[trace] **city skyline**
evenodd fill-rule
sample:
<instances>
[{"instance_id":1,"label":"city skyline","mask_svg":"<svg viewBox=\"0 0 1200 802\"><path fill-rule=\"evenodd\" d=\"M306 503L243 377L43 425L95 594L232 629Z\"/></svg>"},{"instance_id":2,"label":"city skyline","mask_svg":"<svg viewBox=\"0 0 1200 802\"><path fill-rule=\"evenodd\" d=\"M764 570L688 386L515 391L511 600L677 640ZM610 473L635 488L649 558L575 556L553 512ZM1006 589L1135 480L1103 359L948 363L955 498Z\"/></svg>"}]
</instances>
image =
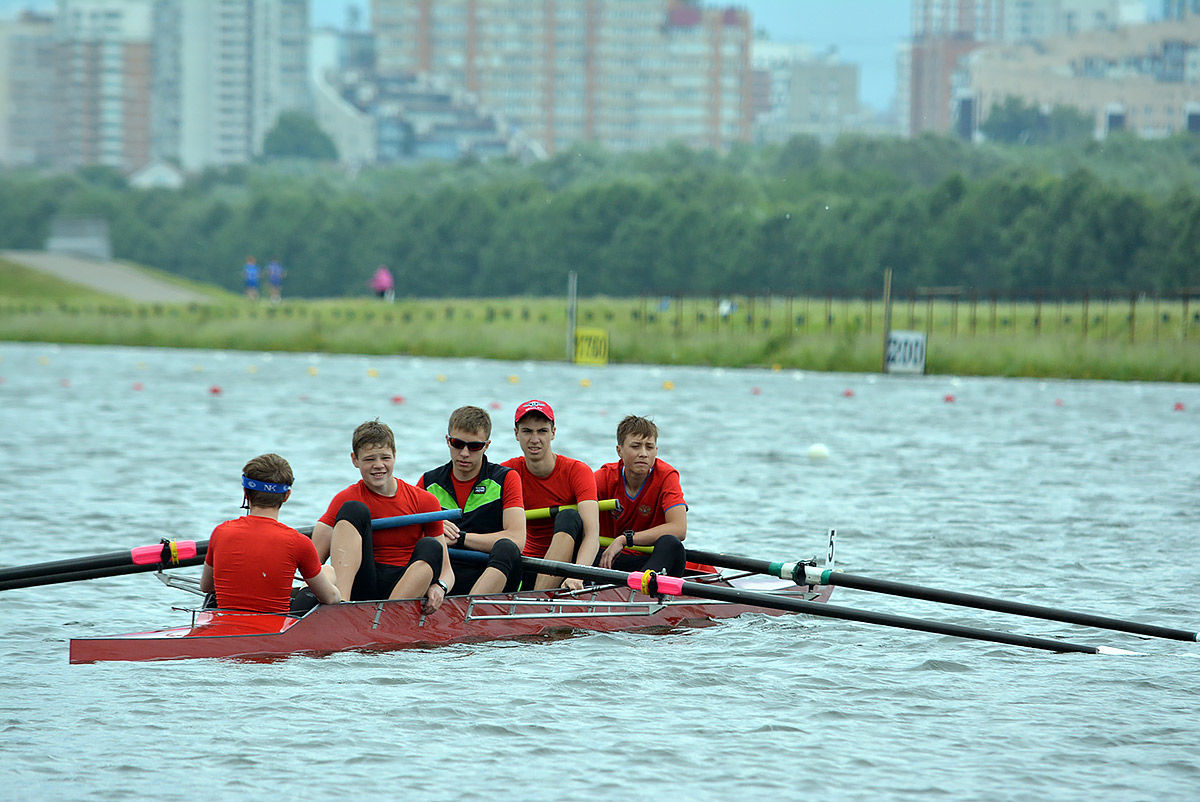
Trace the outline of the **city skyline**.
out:
<instances>
[{"instance_id":1,"label":"city skyline","mask_svg":"<svg viewBox=\"0 0 1200 802\"><path fill-rule=\"evenodd\" d=\"M888 111L896 94L896 48L908 37L910 25L909 1L905 0L734 0L730 2L706 2L710 6L742 6L751 13L755 29L765 31L772 41L810 45L814 53L822 53L834 46L841 61L860 65L861 102L877 111ZM367 20L370 0L310 0L310 20L314 26L344 26L347 7L358 6ZM25 9L51 13L55 7L55 0L0 0L0 18L12 18Z\"/></svg>"}]
</instances>

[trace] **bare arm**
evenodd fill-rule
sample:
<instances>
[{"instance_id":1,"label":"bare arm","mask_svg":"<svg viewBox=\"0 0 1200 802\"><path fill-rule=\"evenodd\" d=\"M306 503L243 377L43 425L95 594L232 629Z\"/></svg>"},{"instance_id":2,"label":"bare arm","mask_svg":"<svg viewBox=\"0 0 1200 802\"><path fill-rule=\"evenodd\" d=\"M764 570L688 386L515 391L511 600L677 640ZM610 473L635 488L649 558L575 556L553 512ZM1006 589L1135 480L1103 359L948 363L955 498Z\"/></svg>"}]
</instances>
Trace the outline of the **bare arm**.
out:
<instances>
[{"instance_id":1,"label":"bare arm","mask_svg":"<svg viewBox=\"0 0 1200 802\"><path fill-rule=\"evenodd\" d=\"M639 532L634 532L633 545L642 546L652 546L662 535L673 535L682 541L686 536L686 504L677 504L664 512L664 523ZM600 565L605 568L611 568L616 557L627 545L626 540L621 533L617 533L612 542L604 549L601 556Z\"/></svg>"},{"instance_id":2,"label":"bare arm","mask_svg":"<svg viewBox=\"0 0 1200 802\"><path fill-rule=\"evenodd\" d=\"M319 601L325 604L334 604L343 600L340 592L330 576L333 570L327 568L312 577L305 580L307 584Z\"/></svg>"},{"instance_id":3,"label":"bare arm","mask_svg":"<svg viewBox=\"0 0 1200 802\"><path fill-rule=\"evenodd\" d=\"M215 591L215 587L213 569L211 565L204 563L202 574L200 581L200 589L207 594Z\"/></svg>"},{"instance_id":4,"label":"bare arm","mask_svg":"<svg viewBox=\"0 0 1200 802\"><path fill-rule=\"evenodd\" d=\"M480 551L489 552L499 540L506 538L513 541L519 551L524 549L526 537L526 519L524 509L519 507L511 507L503 510L502 517L502 524L504 528L500 531L491 533L467 533L464 543L467 547Z\"/></svg>"},{"instance_id":5,"label":"bare arm","mask_svg":"<svg viewBox=\"0 0 1200 802\"><path fill-rule=\"evenodd\" d=\"M578 510L583 523L583 540L578 549L576 563L582 565L592 565L599 551L599 506L596 500L578 502Z\"/></svg>"}]
</instances>

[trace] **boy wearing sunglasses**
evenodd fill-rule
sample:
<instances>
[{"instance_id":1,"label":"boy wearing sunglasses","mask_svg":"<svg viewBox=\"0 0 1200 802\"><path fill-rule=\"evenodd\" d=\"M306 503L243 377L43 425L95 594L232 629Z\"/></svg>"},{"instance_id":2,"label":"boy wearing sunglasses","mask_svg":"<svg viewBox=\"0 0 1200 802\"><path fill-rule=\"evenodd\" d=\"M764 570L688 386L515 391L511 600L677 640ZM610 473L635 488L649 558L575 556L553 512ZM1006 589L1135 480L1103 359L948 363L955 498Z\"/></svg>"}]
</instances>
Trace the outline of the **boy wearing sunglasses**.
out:
<instances>
[{"instance_id":1,"label":"boy wearing sunglasses","mask_svg":"<svg viewBox=\"0 0 1200 802\"><path fill-rule=\"evenodd\" d=\"M502 464L513 469L520 475L526 509L536 509L566 505L577 505L578 509L561 510L553 519L527 522L524 556L591 566L599 551L599 509L594 474L582 461L554 454L552 444L555 434L554 411L546 402L534 399L521 404L516 410L514 430L523 455L506 461ZM582 580L538 573L534 588L541 590L560 586L575 590L583 588Z\"/></svg>"},{"instance_id":2,"label":"boy wearing sunglasses","mask_svg":"<svg viewBox=\"0 0 1200 802\"><path fill-rule=\"evenodd\" d=\"M486 410L473 406L464 406L455 410L449 418L446 438L451 460L441 467L426 472L418 481L418 486L432 493L445 510L461 509L462 515L458 522L444 521L444 536L455 549L481 552L489 556L476 562L456 561L454 567L456 580L450 594L484 594L518 590L521 579L521 552L526 540L526 524L520 475L508 468L489 462L485 455L490 444L491 420Z\"/></svg>"},{"instance_id":3,"label":"boy wearing sunglasses","mask_svg":"<svg viewBox=\"0 0 1200 802\"><path fill-rule=\"evenodd\" d=\"M424 597L423 611L430 614L439 608L454 581L440 520L373 531L373 520L441 510L435 496L394 477L395 438L391 428L376 419L362 423L353 433L351 459L362 479L335 495L313 530L313 542L322 561L328 557L336 575L336 583L343 599L357 601Z\"/></svg>"},{"instance_id":4,"label":"boy wearing sunglasses","mask_svg":"<svg viewBox=\"0 0 1200 802\"><path fill-rule=\"evenodd\" d=\"M601 567L624 571L652 570L682 577L686 563L685 550L681 541L686 537L687 506L681 489L678 470L657 457L658 430L653 422L643 417L628 415L617 426L617 450L619 461L603 465L595 474L597 489L603 497L617 499L617 508L600 517L601 536L613 539L600 555L598 563ZM635 550L633 546L653 546L649 555Z\"/></svg>"}]
</instances>

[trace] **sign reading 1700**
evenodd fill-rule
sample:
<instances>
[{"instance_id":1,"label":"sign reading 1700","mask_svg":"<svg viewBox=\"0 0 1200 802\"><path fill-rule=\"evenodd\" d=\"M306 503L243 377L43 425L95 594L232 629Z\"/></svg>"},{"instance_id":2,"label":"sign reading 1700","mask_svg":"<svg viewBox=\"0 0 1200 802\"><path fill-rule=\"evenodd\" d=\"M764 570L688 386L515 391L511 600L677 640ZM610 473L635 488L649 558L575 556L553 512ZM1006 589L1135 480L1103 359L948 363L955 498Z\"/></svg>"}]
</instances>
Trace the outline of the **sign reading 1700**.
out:
<instances>
[{"instance_id":1,"label":"sign reading 1700","mask_svg":"<svg viewBox=\"0 0 1200 802\"><path fill-rule=\"evenodd\" d=\"M600 365L607 364L609 359L609 343L607 331L602 329L591 329L581 328L576 330L575 337L575 348L574 361L578 364L595 364Z\"/></svg>"},{"instance_id":2,"label":"sign reading 1700","mask_svg":"<svg viewBox=\"0 0 1200 802\"><path fill-rule=\"evenodd\" d=\"M926 345L926 336L924 332L912 331L890 331L888 337L886 346L885 373L896 373L923 374L925 369Z\"/></svg>"}]
</instances>

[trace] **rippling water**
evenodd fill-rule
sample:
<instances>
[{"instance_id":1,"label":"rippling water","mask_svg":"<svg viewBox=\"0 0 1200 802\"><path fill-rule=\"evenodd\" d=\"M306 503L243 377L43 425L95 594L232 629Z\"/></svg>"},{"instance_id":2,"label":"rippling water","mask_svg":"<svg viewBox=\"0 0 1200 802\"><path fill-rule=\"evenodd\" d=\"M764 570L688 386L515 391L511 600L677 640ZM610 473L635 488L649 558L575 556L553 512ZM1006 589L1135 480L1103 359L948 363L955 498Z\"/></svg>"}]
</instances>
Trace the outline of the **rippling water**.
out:
<instances>
[{"instance_id":1,"label":"rippling water","mask_svg":"<svg viewBox=\"0 0 1200 802\"><path fill-rule=\"evenodd\" d=\"M342 796L377 799L689 799L830 797L840 799L1185 799L1200 795L1200 645L1138 638L838 589L839 604L1138 650L1141 657L1059 655L825 619L748 616L715 627L656 635L618 633L530 643L491 643L255 663L206 661L68 666L67 639L178 624L190 599L143 575L2 592L0 611L0 798L190 799ZM840 565L854 572L1196 629L1200 550L1200 388L1183 385L896 377L647 367L584 368L554 364L0 344L0 566L118 550L171 537L205 539L215 523L238 514L240 466L258 452L279 451L297 470L296 489L282 517L296 526L311 524L333 493L358 477L348 459L350 431L364 419L380 416L400 438L397 472L409 480L444 460L443 422L458 404L498 405L492 457L517 454L506 424L511 409L531 395L553 402L559 419L557 451L596 464L614 459L614 426L626 412L649 414L660 424L662 456L680 468L691 509L689 545L775 559L818 555L829 527L840 529ZM805 457L814 442L828 447L827 461Z\"/></svg>"}]
</instances>

